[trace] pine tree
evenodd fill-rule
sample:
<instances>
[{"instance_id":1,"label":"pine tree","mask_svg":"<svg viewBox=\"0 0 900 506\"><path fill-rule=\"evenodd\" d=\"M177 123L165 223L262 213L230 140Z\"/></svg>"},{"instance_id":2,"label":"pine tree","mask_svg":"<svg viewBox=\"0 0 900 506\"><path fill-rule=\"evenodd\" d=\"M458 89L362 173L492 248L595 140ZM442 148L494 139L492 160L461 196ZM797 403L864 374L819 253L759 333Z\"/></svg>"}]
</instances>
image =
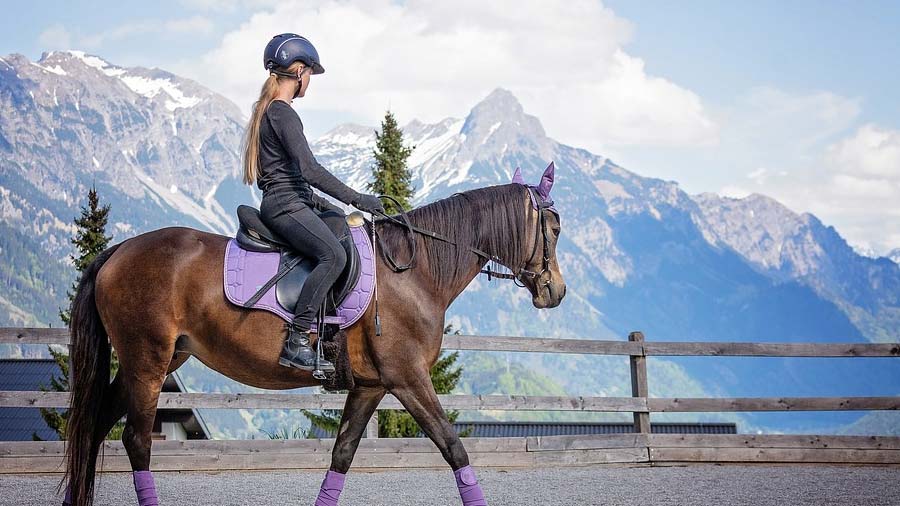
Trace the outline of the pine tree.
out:
<instances>
[{"instance_id":1,"label":"pine tree","mask_svg":"<svg viewBox=\"0 0 900 506\"><path fill-rule=\"evenodd\" d=\"M75 237L70 240L78 251L78 256L70 255L76 269L79 274L93 261L97 254L106 249L111 237L105 236L105 228L107 224L110 205L100 206L97 190L93 187L88 192L88 207L81 207L81 217L74 220L76 227ZM60 309L59 314L64 324L68 326L70 318L70 309ZM73 283L71 291L67 292L70 303L74 300L75 293L80 278L80 274Z\"/></svg>"},{"instance_id":2,"label":"pine tree","mask_svg":"<svg viewBox=\"0 0 900 506\"><path fill-rule=\"evenodd\" d=\"M412 207L408 200L415 194L411 182L411 172L407 167L407 160L416 146L407 147L403 145L402 131L399 127L392 113L387 111L381 126L381 132L376 132L376 146L374 150L375 164L373 168L373 181L367 185L368 190L377 194L391 195L397 199L403 210L408 210ZM402 410L378 410L379 437L415 437L421 430L411 415ZM462 368L456 364L459 354L455 352L448 354L442 354L430 371L432 381L438 394L449 394L455 387L462 373ZM342 410L324 410L319 415L305 410L303 412L314 426L329 432L336 433L339 426ZM385 209L388 214L396 213L400 211L393 202L385 201ZM458 412L452 411L447 413L452 424L458 416ZM453 325L449 325L444 329L444 333L451 333Z\"/></svg>"},{"instance_id":3,"label":"pine tree","mask_svg":"<svg viewBox=\"0 0 900 506\"><path fill-rule=\"evenodd\" d=\"M98 254L107 248L111 238L105 235L110 205L101 205L96 189L92 187L88 194L88 205L81 208L81 216L74 220L76 227L75 237L71 241L77 250L78 256L71 256L78 275L68 295L71 306L81 274ZM55 391L60 392L69 391L69 358L68 353L47 348L60 369L61 376L52 378L49 387L41 386L41 391ZM65 439L67 411L61 412L54 409L41 408L41 414L48 426L56 431L61 439ZM120 439L125 425L119 421L110 432L108 439ZM116 355L114 351L111 355L110 372L112 378L120 367ZM60 310L58 314L67 327L70 322L70 309ZM33 439L39 439L36 433L32 435Z\"/></svg>"},{"instance_id":4,"label":"pine tree","mask_svg":"<svg viewBox=\"0 0 900 506\"><path fill-rule=\"evenodd\" d=\"M416 437L422 430L410 414L403 410L377 410L379 437ZM430 374L437 394L450 394L456 386L463 372L462 367L455 364L459 356L459 352L443 353L431 369ZM312 425L318 427L322 430L336 434L339 426L342 410L324 410L319 414L303 410ZM458 411L448 411L447 416L451 423L455 422L459 415ZM452 332L452 324L445 326L444 334L459 334L459 330Z\"/></svg>"},{"instance_id":5,"label":"pine tree","mask_svg":"<svg viewBox=\"0 0 900 506\"><path fill-rule=\"evenodd\" d=\"M374 149L375 165L373 169L373 181L367 184L367 189L373 193L393 196L401 205L404 210L409 210L411 206L409 202L415 191L411 184L412 173L407 167L407 160L416 146L407 147L403 145L402 131L399 127L392 113L387 111L381 126L381 134L376 130L376 145ZM394 214L400 211L392 201L384 201L385 209L388 214Z\"/></svg>"}]
</instances>

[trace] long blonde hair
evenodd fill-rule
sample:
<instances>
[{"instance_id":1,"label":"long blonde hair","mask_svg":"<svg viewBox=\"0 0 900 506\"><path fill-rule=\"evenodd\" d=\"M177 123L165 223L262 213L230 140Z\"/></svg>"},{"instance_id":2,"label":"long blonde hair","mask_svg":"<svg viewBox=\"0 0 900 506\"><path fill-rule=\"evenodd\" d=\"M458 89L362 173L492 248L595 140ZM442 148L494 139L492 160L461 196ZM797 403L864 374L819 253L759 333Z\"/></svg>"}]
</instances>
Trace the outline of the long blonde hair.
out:
<instances>
[{"instance_id":1,"label":"long blonde hair","mask_svg":"<svg viewBox=\"0 0 900 506\"><path fill-rule=\"evenodd\" d=\"M259 98L253 105L253 111L249 120L242 143L243 161L243 183L252 185L257 181L259 160L259 132L263 114L274 99L278 91L278 83L280 79L291 79L289 78L270 73L268 77L262 86ZM295 75L303 63L300 61L295 61L285 71Z\"/></svg>"}]
</instances>

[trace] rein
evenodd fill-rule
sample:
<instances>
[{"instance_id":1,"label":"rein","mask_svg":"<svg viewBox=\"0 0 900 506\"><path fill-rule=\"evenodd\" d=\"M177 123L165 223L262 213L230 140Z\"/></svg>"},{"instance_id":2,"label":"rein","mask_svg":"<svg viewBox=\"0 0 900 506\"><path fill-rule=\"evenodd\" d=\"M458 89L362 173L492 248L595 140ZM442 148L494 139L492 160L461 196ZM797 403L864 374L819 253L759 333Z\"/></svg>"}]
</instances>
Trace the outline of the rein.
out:
<instances>
[{"instance_id":1,"label":"rein","mask_svg":"<svg viewBox=\"0 0 900 506\"><path fill-rule=\"evenodd\" d=\"M458 243L438 233L412 225L406 212L395 198L389 195L379 195L379 197L391 200L400 211L401 220L379 211L375 211L382 219L399 225L406 228L409 232L406 236L410 246L411 254L408 262L401 265L393 257L387 249L380 235L375 234L375 221L373 218L372 230L385 257L391 269L395 272L401 272L407 270L413 266L416 252L416 242L413 236L413 232L460 247ZM543 248L542 269L539 274L521 267L515 272L510 274L492 271L488 265L488 269L482 269L478 272L487 274L489 280L493 277L505 279L512 279L517 286L523 286L516 282L520 276L524 275L541 280L545 274L549 274L549 241L547 234L544 213L544 209L553 206L553 201L544 201L538 196L533 196L538 206L539 216L539 222L538 226L543 240ZM498 257L468 244L466 247L477 255L513 270ZM538 240L536 236L531 255L524 265L530 263L536 253ZM534 188L526 185L528 191L534 193ZM543 284L549 284L550 280L548 275ZM459 195L468 198L463 193L455 193L451 196Z\"/></svg>"}]
</instances>

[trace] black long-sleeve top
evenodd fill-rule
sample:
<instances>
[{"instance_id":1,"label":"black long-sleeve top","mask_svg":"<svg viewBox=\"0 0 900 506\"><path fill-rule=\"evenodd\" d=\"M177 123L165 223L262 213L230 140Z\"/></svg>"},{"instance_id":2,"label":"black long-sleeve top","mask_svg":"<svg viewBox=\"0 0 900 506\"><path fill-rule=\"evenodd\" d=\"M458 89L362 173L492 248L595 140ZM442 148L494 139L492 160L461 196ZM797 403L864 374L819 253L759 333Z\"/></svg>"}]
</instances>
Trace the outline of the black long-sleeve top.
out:
<instances>
[{"instance_id":1,"label":"black long-sleeve top","mask_svg":"<svg viewBox=\"0 0 900 506\"><path fill-rule=\"evenodd\" d=\"M260 138L259 165L257 183L264 195L275 188L298 192L302 198L312 201L314 197L310 185L349 205L358 193L334 176L317 161L311 151L303 131L303 125L298 115L290 105L281 100L273 100L265 112L260 125Z\"/></svg>"}]
</instances>

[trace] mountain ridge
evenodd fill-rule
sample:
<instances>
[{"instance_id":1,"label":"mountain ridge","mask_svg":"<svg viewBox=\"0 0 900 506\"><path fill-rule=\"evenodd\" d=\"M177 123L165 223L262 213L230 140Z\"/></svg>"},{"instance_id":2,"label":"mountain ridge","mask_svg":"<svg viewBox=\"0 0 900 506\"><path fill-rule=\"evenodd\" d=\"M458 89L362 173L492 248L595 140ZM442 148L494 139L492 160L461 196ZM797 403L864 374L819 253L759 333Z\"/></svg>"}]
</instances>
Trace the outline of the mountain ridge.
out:
<instances>
[{"instance_id":1,"label":"mountain ridge","mask_svg":"<svg viewBox=\"0 0 900 506\"><path fill-rule=\"evenodd\" d=\"M417 205L476 187L509 182L514 168L522 167L526 182L535 183L548 161L556 161L557 176L552 195L563 218L558 255L568 286L566 302L553 310L536 310L525 292L510 284L476 278L448 310L447 321L466 333L622 340L630 330L643 330L650 340L698 340L802 342L895 341L900 311L897 263L860 258L836 232L811 215L798 215L764 196L736 203L718 198L687 195L676 182L640 176L605 157L549 139L538 118L527 114L510 91L499 88L490 93L464 116L427 124L413 119L403 127L406 143L417 145L409 161ZM86 188L93 184L113 207L110 226L115 242L163 226L184 225L229 235L235 230L235 205L258 203L258 193L241 183L239 148L243 126L239 108L215 94L194 90L194 84L158 69L129 69L85 53L49 53L36 63L8 56L0 61L0 224L19 234L0 246L19 252L5 259L7 299L0 302L0 320L52 323L72 280L62 278L70 248L71 224ZM728 366L704 367L688 359L656 359L650 387L727 395L819 395L879 395L900 382L896 370L862 359L839 367L802 363L802 359L775 359L761 372L758 359L727 361ZM353 188L363 191L371 176L374 127L342 124L311 143L318 160ZM558 382L573 395L628 391L626 374L584 374L618 367L614 357L536 356L513 358ZM771 425L767 413L743 417L748 426ZM854 421L854 413L831 414L830 423L846 425ZM34 249L54 261L54 274L34 258ZM792 413L796 424L817 421L816 414ZM747 207L767 219L748 218Z\"/></svg>"}]
</instances>

